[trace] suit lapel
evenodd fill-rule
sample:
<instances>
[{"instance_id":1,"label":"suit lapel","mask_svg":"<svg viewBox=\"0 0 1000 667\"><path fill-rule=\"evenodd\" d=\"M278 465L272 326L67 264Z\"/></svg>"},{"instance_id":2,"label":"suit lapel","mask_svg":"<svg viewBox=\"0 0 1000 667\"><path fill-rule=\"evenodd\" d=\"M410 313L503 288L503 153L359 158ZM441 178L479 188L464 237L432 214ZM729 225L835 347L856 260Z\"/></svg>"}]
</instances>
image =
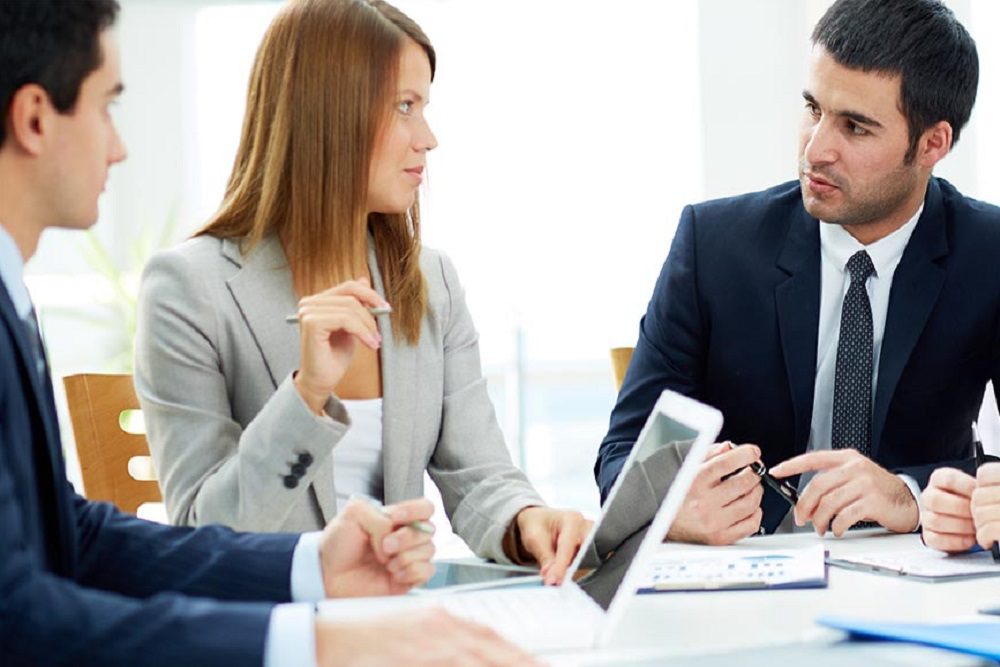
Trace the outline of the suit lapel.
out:
<instances>
[{"instance_id":1,"label":"suit lapel","mask_svg":"<svg viewBox=\"0 0 1000 667\"><path fill-rule=\"evenodd\" d=\"M930 179L924 209L895 272L891 289L885 329L882 342L873 412L872 435L872 455L876 458L889 406L900 377L932 311L945 280L946 271L934 261L948 253L946 231L947 223L940 187L935 179Z\"/></svg>"},{"instance_id":2,"label":"suit lapel","mask_svg":"<svg viewBox=\"0 0 1000 667\"><path fill-rule=\"evenodd\" d=\"M237 242L224 239L222 243L222 254L242 269L227 281L227 285L252 337L256 344L274 389L293 371L298 368L300 348L298 327L285 322L285 317L297 312L297 300L292 283L292 277L284 251L277 236L272 234L265 237L247 258L241 253ZM330 521L337 513L333 466L328 461L319 467L313 479L313 491L325 521Z\"/></svg>"},{"instance_id":3,"label":"suit lapel","mask_svg":"<svg viewBox=\"0 0 1000 667\"><path fill-rule=\"evenodd\" d=\"M776 287L775 294L779 333L795 417L795 432L794 453L800 453L807 442L811 421L815 380L821 276L820 261L819 222L810 216L800 206L790 225L776 265L790 276Z\"/></svg>"},{"instance_id":4,"label":"suit lapel","mask_svg":"<svg viewBox=\"0 0 1000 667\"><path fill-rule=\"evenodd\" d=\"M50 414L54 414L54 403L52 398L51 385L43 386L42 381L35 369L31 342L28 338L29 334L24 323L17 314L11 301L5 285L0 281L0 307L9 322L13 337L22 361L27 365L28 371L26 375L36 402L42 413L47 417L43 421L47 441L51 442L59 438L54 428L54 423L49 419ZM44 367L48 368L47 359Z\"/></svg>"},{"instance_id":5,"label":"suit lapel","mask_svg":"<svg viewBox=\"0 0 1000 667\"><path fill-rule=\"evenodd\" d=\"M291 274L282 248L276 236L270 235L264 238L247 258L242 255L236 242L223 239L222 252L226 257L241 267L240 271L227 281L227 285L251 335L255 340L270 378L275 387L299 365L298 328L285 322L285 317L297 311L297 303L291 280Z\"/></svg>"},{"instance_id":6,"label":"suit lapel","mask_svg":"<svg viewBox=\"0 0 1000 667\"><path fill-rule=\"evenodd\" d=\"M44 522L47 542L52 538L48 536L49 529L58 527L61 538L61 545L53 547L53 557L62 561L54 564L66 575L72 576L73 565L76 561L75 550L74 523L69 516L70 507L57 418L55 410L50 377L46 372L45 385L37 374L27 330L18 316L10 299L6 286L0 280L0 314L6 321L19 356L19 370L34 395L27 400L35 409L44 440L34 436L30 443L33 453L32 459L36 468L42 512L53 512ZM44 493L48 487L50 494Z\"/></svg>"},{"instance_id":7,"label":"suit lapel","mask_svg":"<svg viewBox=\"0 0 1000 667\"><path fill-rule=\"evenodd\" d=\"M389 317L378 317L378 325L383 341L380 351L381 368L383 384L383 482L385 501L391 503L405 499L407 482L412 461L412 424L416 423L415 417L416 407L414 400L407 400L416 374L416 359L418 346L412 346L403 341L398 342L394 339ZM384 297L385 291L375 253L373 240L369 237L369 265L375 290Z\"/></svg>"}]
</instances>

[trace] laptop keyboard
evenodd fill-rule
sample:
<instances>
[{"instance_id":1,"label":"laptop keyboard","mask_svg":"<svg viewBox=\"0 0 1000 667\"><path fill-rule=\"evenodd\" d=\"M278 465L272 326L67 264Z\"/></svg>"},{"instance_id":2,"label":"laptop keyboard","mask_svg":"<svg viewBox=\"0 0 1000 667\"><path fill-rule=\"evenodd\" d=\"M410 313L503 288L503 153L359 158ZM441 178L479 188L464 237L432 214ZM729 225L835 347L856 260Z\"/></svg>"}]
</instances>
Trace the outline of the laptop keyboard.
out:
<instances>
[{"instance_id":1,"label":"laptop keyboard","mask_svg":"<svg viewBox=\"0 0 1000 667\"><path fill-rule=\"evenodd\" d=\"M603 617L603 611L579 590L552 588L531 588L424 597L430 605L440 605L453 614L491 627L500 634L528 650L535 651L593 646L599 624Z\"/></svg>"}]
</instances>

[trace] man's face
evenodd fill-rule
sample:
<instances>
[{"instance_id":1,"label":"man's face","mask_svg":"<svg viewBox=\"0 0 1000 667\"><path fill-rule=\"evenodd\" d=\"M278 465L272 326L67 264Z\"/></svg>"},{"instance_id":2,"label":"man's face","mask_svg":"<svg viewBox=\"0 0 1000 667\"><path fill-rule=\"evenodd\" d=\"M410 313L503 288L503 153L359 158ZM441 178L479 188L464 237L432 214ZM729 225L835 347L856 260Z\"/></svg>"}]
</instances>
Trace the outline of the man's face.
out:
<instances>
[{"instance_id":1,"label":"man's face","mask_svg":"<svg viewBox=\"0 0 1000 667\"><path fill-rule=\"evenodd\" d=\"M817 45L813 51L806 88L803 93L805 104L801 129L799 157L799 175L804 206L810 215L826 222L845 225L903 224L924 195L920 167L904 162L909 145L908 125L899 107L902 78L849 69L836 63L826 50Z\"/></svg>"},{"instance_id":2,"label":"man's face","mask_svg":"<svg viewBox=\"0 0 1000 667\"><path fill-rule=\"evenodd\" d=\"M105 186L110 166L123 160L126 155L125 148L115 128L109 109L122 91L118 45L107 29L101 36L102 64L82 81L75 107L68 114L54 114L50 148L47 152L46 184L50 195L49 221L54 226L82 229L88 228L96 222L98 215L97 201Z\"/></svg>"}]
</instances>

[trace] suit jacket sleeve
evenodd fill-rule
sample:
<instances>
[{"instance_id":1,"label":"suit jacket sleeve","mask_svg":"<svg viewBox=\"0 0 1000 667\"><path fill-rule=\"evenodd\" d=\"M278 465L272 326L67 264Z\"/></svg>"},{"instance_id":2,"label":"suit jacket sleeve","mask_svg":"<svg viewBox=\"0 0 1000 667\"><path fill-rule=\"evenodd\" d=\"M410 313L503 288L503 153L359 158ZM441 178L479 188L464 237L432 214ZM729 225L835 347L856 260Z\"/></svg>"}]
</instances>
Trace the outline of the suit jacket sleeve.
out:
<instances>
[{"instance_id":1,"label":"suit jacket sleeve","mask_svg":"<svg viewBox=\"0 0 1000 667\"><path fill-rule=\"evenodd\" d=\"M646 420L661 392L670 389L699 399L704 370L704 346L709 333L707 325L703 320L698 300L694 209L688 205L683 212L670 251L661 271L645 315L641 320L639 336L629 367L610 419L609 430L600 446L594 472L604 503Z\"/></svg>"},{"instance_id":2,"label":"suit jacket sleeve","mask_svg":"<svg viewBox=\"0 0 1000 667\"><path fill-rule=\"evenodd\" d=\"M521 470L513 465L488 394L486 380L482 377L478 346L478 337L464 299L464 293L452 263L441 254L439 268L450 296L444 331L444 390L440 436L428 468L429 475L441 491L444 506L455 530L478 555L503 562L510 562L502 550L503 535L518 511L527 506L545 505Z\"/></svg>"},{"instance_id":3,"label":"suit jacket sleeve","mask_svg":"<svg viewBox=\"0 0 1000 667\"><path fill-rule=\"evenodd\" d=\"M135 383L147 426L148 438L172 522L187 525L223 524L239 530L279 531L291 513L307 514L302 505L309 502L308 489L318 469L327 464L333 447L346 433L350 421L341 403L333 399L327 404L328 420L313 416L297 392L289 374L244 429L234 416L227 383L239 381L239 368L225 368L216 307L198 269L181 254L169 251L157 255L146 267L140 292L136 344ZM294 489L285 488L284 481L292 464L305 452L314 459ZM280 320L274 326L287 327Z\"/></svg>"},{"instance_id":4,"label":"suit jacket sleeve","mask_svg":"<svg viewBox=\"0 0 1000 667\"><path fill-rule=\"evenodd\" d=\"M8 455L12 447L30 446L30 438L0 442L0 650L4 664L14 667L42 665L124 665L173 667L180 664L261 665L272 602L289 599L289 570L296 536L238 536L221 529L180 529L154 525L126 516L106 505L93 504L75 496L73 507L77 523L75 576L61 576L44 568L26 533L25 515L14 485ZM229 598L232 602L215 602L189 594Z\"/></svg>"}]
</instances>

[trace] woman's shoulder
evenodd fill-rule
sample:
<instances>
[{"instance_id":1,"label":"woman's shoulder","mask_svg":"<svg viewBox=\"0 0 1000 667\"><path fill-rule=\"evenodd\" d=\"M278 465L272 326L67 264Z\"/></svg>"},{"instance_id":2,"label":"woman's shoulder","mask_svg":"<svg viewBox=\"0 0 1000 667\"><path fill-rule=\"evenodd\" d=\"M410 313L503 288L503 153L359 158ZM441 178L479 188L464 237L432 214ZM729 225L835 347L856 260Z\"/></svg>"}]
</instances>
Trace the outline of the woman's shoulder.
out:
<instances>
[{"instance_id":1,"label":"woman's shoulder","mask_svg":"<svg viewBox=\"0 0 1000 667\"><path fill-rule=\"evenodd\" d=\"M215 285L224 286L226 281L237 268L226 256L226 244L231 242L214 237L202 235L185 240L176 245L159 251L154 254L144 268L142 282L143 292L152 289L169 293L180 292L191 296L192 291L214 290Z\"/></svg>"},{"instance_id":2,"label":"woman's shoulder","mask_svg":"<svg viewBox=\"0 0 1000 667\"><path fill-rule=\"evenodd\" d=\"M458 276L450 257L445 253L437 249L422 244L420 255L420 267L428 286L428 290L432 293L439 291L448 291L458 287Z\"/></svg>"},{"instance_id":3,"label":"woman's shoulder","mask_svg":"<svg viewBox=\"0 0 1000 667\"><path fill-rule=\"evenodd\" d=\"M223 241L215 237L204 235L200 235L185 240L171 247L159 250L153 255L151 263L160 264L193 266L197 267L207 265L217 261L222 255L221 250Z\"/></svg>"},{"instance_id":4,"label":"woman's shoulder","mask_svg":"<svg viewBox=\"0 0 1000 667\"><path fill-rule=\"evenodd\" d=\"M240 265L242 257L238 245L235 241L207 235L200 235L184 240L176 245L156 252L146 267L146 272L164 271L194 271L204 275L222 274L227 275Z\"/></svg>"}]
</instances>

